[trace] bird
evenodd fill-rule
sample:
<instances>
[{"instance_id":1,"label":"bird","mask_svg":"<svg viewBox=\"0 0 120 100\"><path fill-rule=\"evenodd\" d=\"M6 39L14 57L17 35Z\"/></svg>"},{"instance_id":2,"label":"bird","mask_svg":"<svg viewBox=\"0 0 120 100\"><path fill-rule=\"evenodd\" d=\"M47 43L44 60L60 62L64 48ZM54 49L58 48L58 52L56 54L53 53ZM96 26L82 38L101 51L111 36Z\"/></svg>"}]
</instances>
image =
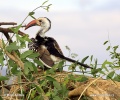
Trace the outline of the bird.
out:
<instances>
[{"instance_id":1,"label":"bird","mask_svg":"<svg viewBox=\"0 0 120 100\"><path fill-rule=\"evenodd\" d=\"M86 68L92 68L86 64L84 64L68 57L64 56L64 55L59 45L56 40L52 37L48 37L44 34L47 32L51 29L51 23L50 19L49 19L46 17L40 17L37 19L35 19L30 22L26 25L25 30L33 26L39 26L41 27L39 31L36 34L35 38L32 38L31 41L33 41L29 44L29 48L31 49L35 49L35 50L40 53L40 57L39 57L43 64L48 68L52 68L52 67L56 62L60 62L61 60L65 60L70 62L75 63L78 65L82 66Z\"/></svg>"}]
</instances>

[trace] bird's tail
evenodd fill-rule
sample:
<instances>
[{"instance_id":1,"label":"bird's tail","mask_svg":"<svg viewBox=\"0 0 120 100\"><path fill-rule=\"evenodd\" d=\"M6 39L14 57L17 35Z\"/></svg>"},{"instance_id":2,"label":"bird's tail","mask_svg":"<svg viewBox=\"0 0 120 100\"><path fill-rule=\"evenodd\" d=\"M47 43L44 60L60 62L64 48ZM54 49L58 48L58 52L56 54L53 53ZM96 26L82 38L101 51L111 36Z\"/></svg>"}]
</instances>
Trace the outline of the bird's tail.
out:
<instances>
[{"instance_id":1,"label":"bird's tail","mask_svg":"<svg viewBox=\"0 0 120 100\"><path fill-rule=\"evenodd\" d=\"M77 61L67 57L63 56L63 60L64 59L70 62L78 64L86 68L91 68L92 70L92 67L91 67L86 64L81 63Z\"/></svg>"}]
</instances>

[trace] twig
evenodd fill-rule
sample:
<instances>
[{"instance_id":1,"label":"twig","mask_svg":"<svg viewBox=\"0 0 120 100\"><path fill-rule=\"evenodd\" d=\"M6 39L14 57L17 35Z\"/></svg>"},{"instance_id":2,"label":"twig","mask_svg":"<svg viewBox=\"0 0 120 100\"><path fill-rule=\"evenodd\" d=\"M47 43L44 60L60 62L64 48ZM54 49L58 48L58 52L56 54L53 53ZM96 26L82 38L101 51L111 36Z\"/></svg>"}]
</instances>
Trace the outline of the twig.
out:
<instances>
[{"instance_id":1,"label":"twig","mask_svg":"<svg viewBox=\"0 0 120 100\"><path fill-rule=\"evenodd\" d=\"M26 25L22 25L21 28L26 27ZM19 26L13 26L15 27L9 27L11 28L15 28Z\"/></svg>"},{"instance_id":2,"label":"twig","mask_svg":"<svg viewBox=\"0 0 120 100\"><path fill-rule=\"evenodd\" d=\"M17 25L17 23L13 22L0 22L0 26L3 25Z\"/></svg>"}]
</instances>

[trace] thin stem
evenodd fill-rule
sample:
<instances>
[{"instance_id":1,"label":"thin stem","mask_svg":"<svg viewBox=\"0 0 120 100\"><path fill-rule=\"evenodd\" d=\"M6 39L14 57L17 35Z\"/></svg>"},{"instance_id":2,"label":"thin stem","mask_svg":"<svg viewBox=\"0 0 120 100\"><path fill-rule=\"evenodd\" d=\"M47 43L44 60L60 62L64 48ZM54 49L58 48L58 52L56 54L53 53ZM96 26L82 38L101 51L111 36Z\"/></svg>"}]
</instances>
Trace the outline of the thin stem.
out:
<instances>
[{"instance_id":1,"label":"thin stem","mask_svg":"<svg viewBox=\"0 0 120 100\"><path fill-rule=\"evenodd\" d=\"M44 7L48 7L46 6L39 6L37 7L30 12L33 12L38 9ZM22 22L21 25L22 25L29 16L29 13Z\"/></svg>"}]
</instances>

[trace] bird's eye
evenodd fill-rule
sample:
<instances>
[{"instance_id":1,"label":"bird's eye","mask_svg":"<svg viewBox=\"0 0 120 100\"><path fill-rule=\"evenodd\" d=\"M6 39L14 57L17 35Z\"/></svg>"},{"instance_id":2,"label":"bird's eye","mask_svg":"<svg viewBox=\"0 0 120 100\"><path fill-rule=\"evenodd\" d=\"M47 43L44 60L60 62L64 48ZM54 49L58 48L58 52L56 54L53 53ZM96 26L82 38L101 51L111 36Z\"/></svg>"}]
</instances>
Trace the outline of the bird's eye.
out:
<instances>
[{"instance_id":1,"label":"bird's eye","mask_svg":"<svg viewBox=\"0 0 120 100\"><path fill-rule=\"evenodd\" d=\"M42 20L39 20L39 22L42 22Z\"/></svg>"}]
</instances>

